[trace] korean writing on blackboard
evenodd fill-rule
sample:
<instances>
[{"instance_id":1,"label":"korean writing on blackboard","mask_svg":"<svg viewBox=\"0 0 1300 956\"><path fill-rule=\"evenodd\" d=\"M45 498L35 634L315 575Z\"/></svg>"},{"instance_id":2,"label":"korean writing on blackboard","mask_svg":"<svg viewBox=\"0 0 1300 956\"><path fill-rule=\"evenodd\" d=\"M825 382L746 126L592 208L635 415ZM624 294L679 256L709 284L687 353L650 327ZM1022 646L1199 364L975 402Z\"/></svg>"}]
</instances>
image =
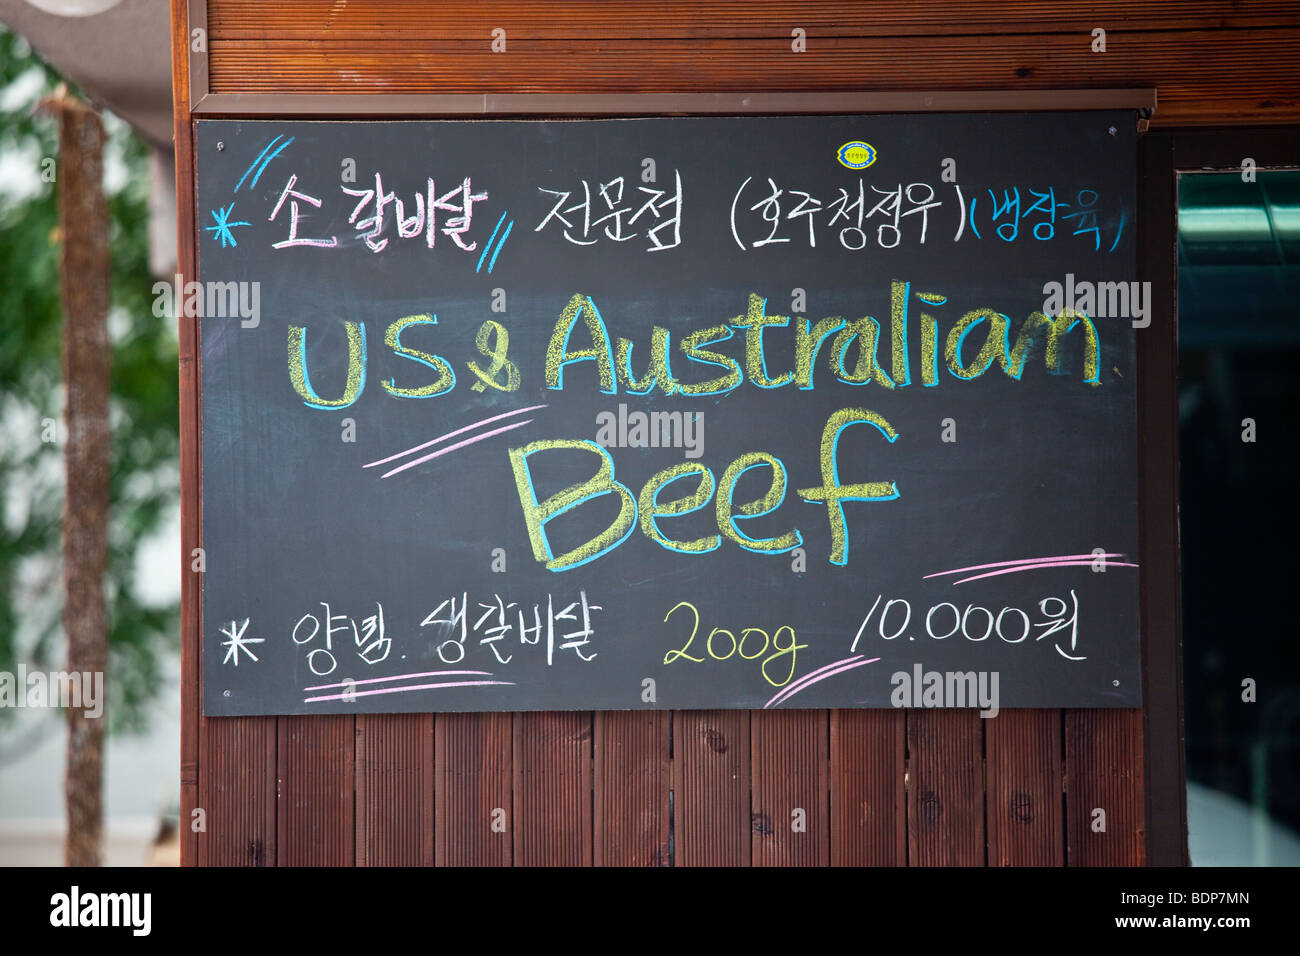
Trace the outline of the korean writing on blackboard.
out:
<instances>
[{"instance_id":1,"label":"korean writing on blackboard","mask_svg":"<svg viewBox=\"0 0 1300 956\"><path fill-rule=\"evenodd\" d=\"M1010 243L1027 236L1040 242L1055 239L1060 225L1071 236L1084 237L1098 252L1105 241L1112 252L1118 245L1127 221L1123 212L1107 217L1099 203L1100 193L1088 187L1061 194L1052 184L1040 188L1013 186L975 190L968 196L956 183L948 200L939 199L940 189L927 182L868 184L860 177L853 186L839 186L824 198L805 190L783 186L769 176L761 180L751 176L743 180L732 197L730 224L731 236L740 249L747 251L773 244L805 241L810 249L832 242L854 252L872 244L881 249L897 248L906 240L925 245L931 234L931 221L946 204L954 218L952 242L997 239Z\"/></svg>"},{"instance_id":2,"label":"korean writing on blackboard","mask_svg":"<svg viewBox=\"0 0 1300 956\"><path fill-rule=\"evenodd\" d=\"M683 200L682 179L679 171L674 171L674 189L670 191L642 184L634 194L621 175L606 181L596 180L594 192L590 180L581 179L581 190L538 187L542 193L555 197L554 205L533 231L541 232L553 223L567 241L577 245L592 245L604 237L616 242L625 242L637 237L642 227L649 244L645 251L662 251L680 245ZM577 200L567 206L572 196Z\"/></svg>"}]
</instances>

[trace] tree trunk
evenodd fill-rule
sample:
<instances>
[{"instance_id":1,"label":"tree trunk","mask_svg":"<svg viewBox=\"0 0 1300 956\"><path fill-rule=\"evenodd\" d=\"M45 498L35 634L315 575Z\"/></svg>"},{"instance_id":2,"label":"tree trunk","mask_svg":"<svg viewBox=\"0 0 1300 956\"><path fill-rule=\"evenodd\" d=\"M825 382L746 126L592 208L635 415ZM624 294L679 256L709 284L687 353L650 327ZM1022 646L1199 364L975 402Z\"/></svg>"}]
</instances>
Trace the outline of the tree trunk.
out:
<instances>
[{"instance_id":1,"label":"tree trunk","mask_svg":"<svg viewBox=\"0 0 1300 956\"><path fill-rule=\"evenodd\" d=\"M63 334L63 368L66 387L66 492L63 518L65 602L63 620L68 639L67 669L71 673L105 673L109 657L105 592L111 441L108 411L111 355L107 327L110 287L109 221L103 186L103 126L95 110L60 90L50 102L59 120L58 199L61 240L61 293L65 314ZM101 862L104 717L88 718L84 708L67 708L69 730L65 787L67 814L65 861L68 866L98 866Z\"/></svg>"}]
</instances>

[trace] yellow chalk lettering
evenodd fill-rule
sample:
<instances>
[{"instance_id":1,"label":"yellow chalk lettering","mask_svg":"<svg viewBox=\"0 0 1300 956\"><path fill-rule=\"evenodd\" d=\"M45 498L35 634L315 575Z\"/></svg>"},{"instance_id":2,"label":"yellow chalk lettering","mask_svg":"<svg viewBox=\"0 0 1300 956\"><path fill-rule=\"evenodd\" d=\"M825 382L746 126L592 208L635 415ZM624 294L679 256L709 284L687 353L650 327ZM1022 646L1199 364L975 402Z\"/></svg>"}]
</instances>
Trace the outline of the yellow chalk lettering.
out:
<instances>
[{"instance_id":1,"label":"yellow chalk lettering","mask_svg":"<svg viewBox=\"0 0 1300 956\"><path fill-rule=\"evenodd\" d=\"M977 378L987 370L995 359L1001 356L1005 367L1006 340L1009 321L1007 317L991 309L984 308L967 311L948 333L945 349L945 358L949 369L954 376L966 380ZM986 320L989 324L988 334L978 353L970 363L963 363L961 353L964 338L977 326Z\"/></svg>"},{"instance_id":2,"label":"yellow chalk lettering","mask_svg":"<svg viewBox=\"0 0 1300 956\"><path fill-rule=\"evenodd\" d=\"M694 384L677 386L683 395L710 395L723 393L735 388L742 382L743 376L740 366L735 360L723 354L707 350L702 347L732 338L733 331L729 325L718 325L686 335L680 342L680 347L688 359L702 363L727 368L726 374Z\"/></svg>"},{"instance_id":3,"label":"yellow chalk lettering","mask_svg":"<svg viewBox=\"0 0 1300 956\"><path fill-rule=\"evenodd\" d=\"M483 392L488 387L501 391L515 391L520 387L521 379L518 367L507 358L509 346L509 332L504 326L494 320L486 320L480 327L476 336L476 346L479 352L490 359L490 367L484 370L474 362L467 363L469 369L479 379L471 387L472 391ZM505 381L498 382L497 374L505 371Z\"/></svg>"},{"instance_id":4,"label":"yellow chalk lettering","mask_svg":"<svg viewBox=\"0 0 1300 956\"><path fill-rule=\"evenodd\" d=\"M796 328L795 359L795 380L799 389L807 390L814 388L813 371L818 353L826 338L842 329L846 323L840 315L821 319L814 327L808 320L802 321ZM835 362L832 358L832 370L835 371Z\"/></svg>"},{"instance_id":5,"label":"yellow chalk lettering","mask_svg":"<svg viewBox=\"0 0 1300 956\"><path fill-rule=\"evenodd\" d=\"M877 346L880 335L880 325L874 317L868 316L849 323L836 336L832 343L830 363L839 380L847 384L862 385L874 381L890 390L896 385L878 364L877 357ZM852 372L847 370L844 363L848 349L856 341L858 345L858 357Z\"/></svg>"},{"instance_id":6,"label":"yellow chalk lettering","mask_svg":"<svg viewBox=\"0 0 1300 956\"><path fill-rule=\"evenodd\" d=\"M594 442L585 440L541 440L508 451L527 528L535 559L553 571L569 570L590 562L621 544L636 526L637 503L626 487L614 479L614 464L608 453ZM621 502L620 514L603 532L581 545L557 557L552 554L544 526L552 519L590 500L611 493L619 495ZM527 459L538 452L563 450L591 452L600 458L600 468L590 480L570 486L538 503Z\"/></svg>"},{"instance_id":7,"label":"yellow chalk lettering","mask_svg":"<svg viewBox=\"0 0 1300 956\"><path fill-rule=\"evenodd\" d=\"M348 346L348 368L343 395L337 399L325 399L318 395L311 383L306 361L306 328L298 326L289 326L287 351L290 380L296 392L309 407L321 409L330 408L341 408L349 406L360 396L365 384L366 346L364 325L356 322L344 322Z\"/></svg>"},{"instance_id":8,"label":"yellow chalk lettering","mask_svg":"<svg viewBox=\"0 0 1300 956\"><path fill-rule=\"evenodd\" d=\"M938 369L936 341L937 337L937 321L931 316L923 312L921 316L922 330L921 371L923 386L934 386L938 384L937 369Z\"/></svg>"},{"instance_id":9,"label":"yellow chalk lettering","mask_svg":"<svg viewBox=\"0 0 1300 956\"><path fill-rule=\"evenodd\" d=\"M589 296L578 293L573 295L559 317L547 348L545 368L546 387L552 389L563 389L563 367L573 362L589 360L595 361L598 368L602 394L617 394L613 365L612 347L603 319L594 303ZM592 340L592 347L584 349L569 349L569 339L580 317L583 321Z\"/></svg>"},{"instance_id":10,"label":"yellow chalk lettering","mask_svg":"<svg viewBox=\"0 0 1300 956\"><path fill-rule=\"evenodd\" d=\"M631 369L631 358L633 351L633 342L622 337L616 343L618 376L628 394L645 395L658 386L664 395L674 394L679 388L671 370L670 348L671 334L668 329L656 326L652 330L651 355L649 367L645 375L639 379L633 377Z\"/></svg>"},{"instance_id":11,"label":"yellow chalk lettering","mask_svg":"<svg viewBox=\"0 0 1300 956\"><path fill-rule=\"evenodd\" d=\"M720 536L711 535L689 541L680 541L666 537L657 526L656 518L684 515L698 510L707 504L714 491L715 483L711 470L700 463L684 463L658 471L644 486L639 497L640 526L644 534L668 550L694 554L708 553L720 546ZM662 489L673 482L693 475L700 477L695 491L686 497L667 502L658 502L658 495Z\"/></svg>"},{"instance_id":12,"label":"yellow chalk lettering","mask_svg":"<svg viewBox=\"0 0 1300 956\"><path fill-rule=\"evenodd\" d=\"M765 314L766 300L755 293L749 294L747 315L734 317L731 324L738 329L746 329L745 362L745 373L753 383L761 388L775 388L789 384L794 378L793 370L776 379L769 378L766 371L763 341L763 330L769 326L786 326L789 322L789 316Z\"/></svg>"},{"instance_id":13,"label":"yellow chalk lettering","mask_svg":"<svg viewBox=\"0 0 1300 956\"><path fill-rule=\"evenodd\" d=\"M787 471L781 460L765 452L751 452L741 455L728 466L719 480L716 510L718 528L723 535L746 550L760 553L777 554L789 551L802 544L802 535L796 528L774 538L754 539L741 532L735 524L738 517L759 517L773 512L784 500L787 482ZM733 496L736 483L744 472L763 465L771 467L773 472L772 481L763 498L738 506L733 505Z\"/></svg>"},{"instance_id":14,"label":"yellow chalk lettering","mask_svg":"<svg viewBox=\"0 0 1300 956\"><path fill-rule=\"evenodd\" d=\"M1092 385L1100 385L1099 370L1099 346L1097 330L1091 319L1084 313L1067 310L1053 319L1041 312L1032 312L1019 330L1015 346L1003 363L1004 373L1019 380L1032 346L1037 343L1040 330L1046 330L1044 357L1046 367L1055 374L1061 374L1062 355L1060 349L1061 339L1078 325L1083 324L1085 343L1084 366L1084 381Z\"/></svg>"},{"instance_id":15,"label":"yellow chalk lettering","mask_svg":"<svg viewBox=\"0 0 1300 956\"><path fill-rule=\"evenodd\" d=\"M891 500L899 496L895 484L887 481L841 485L838 473L837 451L840 434L845 428L858 423L873 425L891 443L897 439L898 433L879 413L861 408L845 408L837 411L829 417L824 428L820 446L821 487L801 489L796 492L807 502L824 502L827 507L832 540L830 562L841 566L848 562L849 544L843 501Z\"/></svg>"},{"instance_id":16,"label":"yellow chalk lettering","mask_svg":"<svg viewBox=\"0 0 1300 956\"><path fill-rule=\"evenodd\" d=\"M923 312L920 315L922 327L921 372L923 386L933 386L938 385L937 322L933 316ZM941 306L947 302L947 297L938 293L917 292L916 296L922 303L932 306Z\"/></svg>"},{"instance_id":17,"label":"yellow chalk lettering","mask_svg":"<svg viewBox=\"0 0 1300 956\"><path fill-rule=\"evenodd\" d=\"M892 362L891 369L894 382L901 386L910 385L910 372L907 359L907 340L908 302L910 291L910 283L893 280L891 284L891 330Z\"/></svg>"},{"instance_id":18,"label":"yellow chalk lettering","mask_svg":"<svg viewBox=\"0 0 1300 956\"><path fill-rule=\"evenodd\" d=\"M401 345L400 338L402 331L413 325L437 325L437 316L422 314L400 318L389 325L385 334L385 344L397 354L438 372L438 377L428 385L412 388L397 387L395 378L381 383L386 391L395 396L407 398L425 398L442 394L450 390L455 384L456 379L452 368L448 362L439 356Z\"/></svg>"}]
</instances>

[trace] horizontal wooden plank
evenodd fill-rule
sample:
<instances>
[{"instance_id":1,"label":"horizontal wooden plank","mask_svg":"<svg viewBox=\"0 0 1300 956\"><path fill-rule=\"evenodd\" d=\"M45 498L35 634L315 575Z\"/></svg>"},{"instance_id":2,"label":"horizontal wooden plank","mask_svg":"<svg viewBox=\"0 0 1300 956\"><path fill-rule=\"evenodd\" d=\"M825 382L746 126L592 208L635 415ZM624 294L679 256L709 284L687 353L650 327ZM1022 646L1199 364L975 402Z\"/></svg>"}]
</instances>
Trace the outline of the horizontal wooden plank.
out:
<instances>
[{"instance_id":1,"label":"horizontal wooden plank","mask_svg":"<svg viewBox=\"0 0 1300 956\"><path fill-rule=\"evenodd\" d=\"M340 4L332 0L208 0L211 37L222 40L267 37L310 39L345 36L361 39L399 38L413 44L455 39L490 40L492 29L504 29L508 39L568 39L583 43L616 38L790 37L792 29L803 29L809 38L832 36L915 36L957 34L1089 33L1095 27L1113 30L1174 30L1300 24L1300 14L1293 0L1271 0L1244 5L1233 0L1101 0L1097 2L1041 0L1008 4L1001 0L977 0L955 6L946 0L914 0L892 3L845 0L792 3L782 0L692 2L653 0L585 0L557 3L544 0L427 3L410 0L370 0L363 4Z\"/></svg>"},{"instance_id":2,"label":"horizontal wooden plank","mask_svg":"<svg viewBox=\"0 0 1300 956\"><path fill-rule=\"evenodd\" d=\"M396 40L295 41L291 40L212 40L209 62L212 93L389 94L616 92L626 93L706 90L719 92L986 89L1012 90L1158 87L1160 100L1152 124L1300 122L1300 28L1167 33L1143 32L1111 35L1106 53L1090 53L1087 36L1022 35L998 37L946 36L926 40L923 55L901 55L897 41L886 37L825 39L802 54L792 53L785 39L745 38L601 42L575 57L571 41L513 41L507 54L494 54L480 41L448 41L429 49Z\"/></svg>"}]
</instances>

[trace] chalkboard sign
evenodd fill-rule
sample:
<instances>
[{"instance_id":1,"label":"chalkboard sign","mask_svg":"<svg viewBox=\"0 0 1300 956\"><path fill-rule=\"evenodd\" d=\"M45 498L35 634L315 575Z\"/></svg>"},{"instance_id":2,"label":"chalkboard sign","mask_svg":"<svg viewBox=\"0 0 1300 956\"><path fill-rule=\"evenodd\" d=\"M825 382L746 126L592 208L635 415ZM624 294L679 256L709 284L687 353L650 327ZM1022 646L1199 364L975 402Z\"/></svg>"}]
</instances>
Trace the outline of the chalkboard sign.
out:
<instances>
[{"instance_id":1,"label":"chalkboard sign","mask_svg":"<svg viewBox=\"0 0 1300 956\"><path fill-rule=\"evenodd\" d=\"M1135 277L1135 122L1131 112L683 118L538 121L199 121L197 134L199 279L174 289L178 307L201 317L202 604L205 715L573 709L892 707L1126 707L1140 704L1135 329L1150 321L1150 293Z\"/></svg>"}]
</instances>

